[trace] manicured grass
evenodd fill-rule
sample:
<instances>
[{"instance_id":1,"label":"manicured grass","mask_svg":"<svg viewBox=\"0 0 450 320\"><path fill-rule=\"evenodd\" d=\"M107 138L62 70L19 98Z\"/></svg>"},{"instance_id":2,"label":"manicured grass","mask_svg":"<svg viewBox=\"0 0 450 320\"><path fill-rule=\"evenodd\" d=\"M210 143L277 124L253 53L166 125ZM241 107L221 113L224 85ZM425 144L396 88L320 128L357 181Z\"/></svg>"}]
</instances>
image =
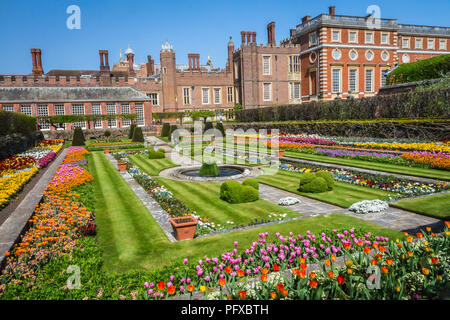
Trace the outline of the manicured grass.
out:
<instances>
[{"instance_id":1,"label":"manicured grass","mask_svg":"<svg viewBox=\"0 0 450 320\"><path fill-rule=\"evenodd\" d=\"M340 158L335 158L327 156L309 154L297 152L287 151L283 154L287 157L289 157L308 160L322 162L338 164L381 171L416 176L444 180L450 180L450 171L441 170L401 166L397 165L380 163L361 160L357 160Z\"/></svg>"},{"instance_id":2,"label":"manicured grass","mask_svg":"<svg viewBox=\"0 0 450 320\"><path fill-rule=\"evenodd\" d=\"M441 219L450 219L450 193L445 193L429 196L419 197L419 198L403 200L389 204L392 206L404 209L421 214Z\"/></svg>"},{"instance_id":3,"label":"manicured grass","mask_svg":"<svg viewBox=\"0 0 450 320\"><path fill-rule=\"evenodd\" d=\"M318 233L327 229L360 228L377 235L393 238L402 236L400 232L382 227L344 214L334 214L286 222L278 224L191 240L171 243L164 234L154 219L107 159L101 152L92 152L88 158L90 171L95 177L94 181L96 220L98 227L98 233L97 238L103 251L103 266L107 272L122 272L130 270L147 270L170 265L183 259L197 260L207 255L211 257L232 249L234 241L239 241L239 248L245 248L258 238L258 234L262 232L288 234L289 232L304 233L308 230L314 233Z\"/></svg>"},{"instance_id":4,"label":"manicured grass","mask_svg":"<svg viewBox=\"0 0 450 320\"><path fill-rule=\"evenodd\" d=\"M164 141L168 143L169 142L170 142L168 137L158 136L156 137L159 138L159 139Z\"/></svg>"},{"instance_id":5,"label":"manicured grass","mask_svg":"<svg viewBox=\"0 0 450 320\"><path fill-rule=\"evenodd\" d=\"M271 219L270 214L280 214L287 213L286 218L289 218L301 216L301 214L286 208L277 205L268 201L260 199L253 202L236 204L232 204L220 199L219 194L221 182L202 182L178 181L162 178L154 178L161 184L174 194L176 198L193 210L202 217L207 217L215 223L224 226L231 226L226 224L227 221L233 221L234 225L247 224L256 220L267 219Z\"/></svg>"},{"instance_id":6,"label":"manicured grass","mask_svg":"<svg viewBox=\"0 0 450 320\"><path fill-rule=\"evenodd\" d=\"M133 155L128 157L131 162L137 166L146 173L151 176L158 176L159 172L165 169L175 167L179 165L173 163L170 159L166 158L160 159L150 159L144 155Z\"/></svg>"},{"instance_id":7,"label":"manicured grass","mask_svg":"<svg viewBox=\"0 0 450 320\"><path fill-rule=\"evenodd\" d=\"M284 170L280 170L274 175L263 175L256 178L259 182L274 186L297 194L347 208L353 203L364 200L371 200L375 199L386 200L391 196L395 195L395 193L388 192L381 190L363 187L343 182L335 181L335 185L332 191L320 193L304 193L297 190L299 187L299 179L300 173L286 171Z\"/></svg>"}]
</instances>

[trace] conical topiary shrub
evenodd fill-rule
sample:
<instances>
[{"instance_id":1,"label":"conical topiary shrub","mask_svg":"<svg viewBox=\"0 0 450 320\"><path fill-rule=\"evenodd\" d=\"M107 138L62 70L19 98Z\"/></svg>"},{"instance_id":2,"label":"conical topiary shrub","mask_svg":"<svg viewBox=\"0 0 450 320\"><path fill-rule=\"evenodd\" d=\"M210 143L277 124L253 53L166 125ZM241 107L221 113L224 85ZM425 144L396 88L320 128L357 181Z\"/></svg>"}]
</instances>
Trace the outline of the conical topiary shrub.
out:
<instances>
[{"instance_id":1,"label":"conical topiary shrub","mask_svg":"<svg viewBox=\"0 0 450 320\"><path fill-rule=\"evenodd\" d=\"M133 134L132 141L135 142L143 142L145 141L143 136L142 129L140 127L136 127Z\"/></svg>"},{"instance_id":2,"label":"conical topiary shrub","mask_svg":"<svg viewBox=\"0 0 450 320\"><path fill-rule=\"evenodd\" d=\"M133 137L134 131L136 127L136 124L132 123L134 124L131 124L128 135L128 139L132 139Z\"/></svg>"},{"instance_id":3,"label":"conical topiary shrub","mask_svg":"<svg viewBox=\"0 0 450 320\"><path fill-rule=\"evenodd\" d=\"M212 176L218 176L220 172L220 170L217 165L216 163L203 163L199 171L199 176L203 176L207 177Z\"/></svg>"},{"instance_id":4,"label":"conical topiary shrub","mask_svg":"<svg viewBox=\"0 0 450 320\"><path fill-rule=\"evenodd\" d=\"M212 122L206 122L205 125L204 132L205 132L210 129L213 129L213 126Z\"/></svg>"},{"instance_id":5,"label":"conical topiary shrub","mask_svg":"<svg viewBox=\"0 0 450 320\"><path fill-rule=\"evenodd\" d=\"M177 125L171 125L170 128L168 137L169 139L170 142L172 138L172 133L178 128Z\"/></svg>"},{"instance_id":6,"label":"conical topiary shrub","mask_svg":"<svg viewBox=\"0 0 450 320\"><path fill-rule=\"evenodd\" d=\"M168 123L163 123L161 134L162 137L169 137L170 129L170 124Z\"/></svg>"},{"instance_id":7,"label":"conical topiary shrub","mask_svg":"<svg viewBox=\"0 0 450 320\"><path fill-rule=\"evenodd\" d=\"M83 132L81 128L79 127L75 127L75 128L72 140L72 146L84 146L85 144L85 140Z\"/></svg>"},{"instance_id":8,"label":"conical topiary shrub","mask_svg":"<svg viewBox=\"0 0 450 320\"><path fill-rule=\"evenodd\" d=\"M225 130L223 124L219 122L219 123L216 124L216 129L220 131L221 132L223 137L225 137Z\"/></svg>"}]
</instances>

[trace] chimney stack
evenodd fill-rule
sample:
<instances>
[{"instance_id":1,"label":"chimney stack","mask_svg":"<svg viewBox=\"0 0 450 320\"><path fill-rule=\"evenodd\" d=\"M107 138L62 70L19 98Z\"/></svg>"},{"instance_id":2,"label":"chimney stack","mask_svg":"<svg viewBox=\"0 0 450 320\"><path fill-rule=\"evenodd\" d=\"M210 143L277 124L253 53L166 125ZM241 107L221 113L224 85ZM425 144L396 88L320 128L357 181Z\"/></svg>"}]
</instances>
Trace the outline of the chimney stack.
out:
<instances>
[{"instance_id":1,"label":"chimney stack","mask_svg":"<svg viewBox=\"0 0 450 320\"><path fill-rule=\"evenodd\" d=\"M275 24L274 22L270 22L267 26L268 38L268 45L276 46L275 35Z\"/></svg>"},{"instance_id":2,"label":"chimney stack","mask_svg":"<svg viewBox=\"0 0 450 320\"><path fill-rule=\"evenodd\" d=\"M329 15L334 16L335 14L335 6L330 6L329 9Z\"/></svg>"},{"instance_id":3,"label":"chimney stack","mask_svg":"<svg viewBox=\"0 0 450 320\"><path fill-rule=\"evenodd\" d=\"M30 51L32 55L32 64L33 62L32 74L36 76L39 76L43 74L42 60L41 57L41 50L39 49L34 49L34 48L30 50Z\"/></svg>"},{"instance_id":4,"label":"chimney stack","mask_svg":"<svg viewBox=\"0 0 450 320\"><path fill-rule=\"evenodd\" d=\"M305 22L310 20L312 18L308 15L304 16L302 19L302 23L306 23Z\"/></svg>"},{"instance_id":5,"label":"chimney stack","mask_svg":"<svg viewBox=\"0 0 450 320\"><path fill-rule=\"evenodd\" d=\"M256 32L251 32L252 39L252 43L255 43L256 45Z\"/></svg>"},{"instance_id":6,"label":"chimney stack","mask_svg":"<svg viewBox=\"0 0 450 320\"><path fill-rule=\"evenodd\" d=\"M100 71L108 71L110 70L108 56L108 50L99 50L100 62Z\"/></svg>"},{"instance_id":7,"label":"chimney stack","mask_svg":"<svg viewBox=\"0 0 450 320\"><path fill-rule=\"evenodd\" d=\"M148 58L147 69L147 76L150 76L154 74L154 61L151 57L151 55L148 55L147 58Z\"/></svg>"},{"instance_id":8,"label":"chimney stack","mask_svg":"<svg viewBox=\"0 0 450 320\"><path fill-rule=\"evenodd\" d=\"M188 53L189 69L189 71L198 70L200 70L199 59L199 54Z\"/></svg>"},{"instance_id":9,"label":"chimney stack","mask_svg":"<svg viewBox=\"0 0 450 320\"><path fill-rule=\"evenodd\" d=\"M245 42L245 31L241 31L241 44L242 46Z\"/></svg>"},{"instance_id":10,"label":"chimney stack","mask_svg":"<svg viewBox=\"0 0 450 320\"><path fill-rule=\"evenodd\" d=\"M296 29L290 29L290 35L291 39L295 34L296 32Z\"/></svg>"}]
</instances>

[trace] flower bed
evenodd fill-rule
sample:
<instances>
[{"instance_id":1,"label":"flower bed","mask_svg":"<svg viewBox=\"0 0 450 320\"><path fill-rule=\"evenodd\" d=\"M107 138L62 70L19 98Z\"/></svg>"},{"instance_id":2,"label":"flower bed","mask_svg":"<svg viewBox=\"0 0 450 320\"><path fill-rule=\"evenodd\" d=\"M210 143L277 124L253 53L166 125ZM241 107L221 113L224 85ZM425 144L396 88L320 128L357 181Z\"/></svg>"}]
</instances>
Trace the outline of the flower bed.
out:
<instances>
[{"instance_id":1,"label":"flower bed","mask_svg":"<svg viewBox=\"0 0 450 320\"><path fill-rule=\"evenodd\" d=\"M39 160L38 161L37 163L40 168L44 168L45 167L56 158L57 155L56 152L52 151L45 156Z\"/></svg>"},{"instance_id":2,"label":"flower bed","mask_svg":"<svg viewBox=\"0 0 450 320\"><path fill-rule=\"evenodd\" d=\"M64 139L46 139L48 140L43 140L37 143L37 146L40 147L47 147L51 146L60 145L64 144Z\"/></svg>"},{"instance_id":3,"label":"flower bed","mask_svg":"<svg viewBox=\"0 0 450 320\"><path fill-rule=\"evenodd\" d=\"M0 160L0 173L1 171L10 170L19 170L21 169L33 167L35 164L35 159L27 156L21 157L23 156L11 156L7 158L5 158Z\"/></svg>"},{"instance_id":4,"label":"flower bed","mask_svg":"<svg viewBox=\"0 0 450 320\"><path fill-rule=\"evenodd\" d=\"M181 294L186 294L191 298L194 291L202 291L204 299L255 299L259 300L278 299L401 299L436 298L442 290L447 289L449 284L448 270L450 262L449 255L449 240L448 221L444 235L439 236L433 233L418 233L418 241L413 241L413 237L409 236L404 240L390 241L383 237L375 237L366 234L360 235L353 230L340 232L335 230L315 236L310 234L294 236L291 232L287 238L277 234L275 241L270 241L268 233L260 234L259 238L241 254L237 253L238 242L232 252L226 252L219 257L201 259L195 268L196 276L186 276L190 267L156 283L145 283L144 287L147 292L147 299L162 299ZM366 274L369 267L379 267L381 280L379 290L371 290L367 283L375 282ZM338 256L344 256L345 267L334 265ZM319 263L320 270L308 270L310 263ZM280 272L290 269L291 277ZM248 277L255 277L258 281L248 282ZM188 265L188 260L184 258L184 263ZM222 292L226 287L227 295Z\"/></svg>"},{"instance_id":5,"label":"flower bed","mask_svg":"<svg viewBox=\"0 0 450 320\"><path fill-rule=\"evenodd\" d=\"M32 168L22 172L13 173L11 176L7 177L0 178L0 208L5 207L17 193L21 191L24 185L29 182L30 179L38 172L38 168Z\"/></svg>"},{"instance_id":6,"label":"flower bed","mask_svg":"<svg viewBox=\"0 0 450 320\"><path fill-rule=\"evenodd\" d=\"M436 153L424 151L422 152L412 152L404 153L400 156L404 158L404 159L419 163L427 164L431 166L429 167L440 169L450 170L450 153L444 153L440 152Z\"/></svg>"},{"instance_id":7,"label":"flower bed","mask_svg":"<svg viewBox=\"0 0 450 320\"><path fill-rule=\"evenodd\" d=\"M62 163L65 164L69 163L74 164L74 163L82 165L86 164L86 159L85 161L84 155L86 155L90 153L83 147L74 146L67 148L67 152L65 157Z\"/></svg>"}]
</instances>

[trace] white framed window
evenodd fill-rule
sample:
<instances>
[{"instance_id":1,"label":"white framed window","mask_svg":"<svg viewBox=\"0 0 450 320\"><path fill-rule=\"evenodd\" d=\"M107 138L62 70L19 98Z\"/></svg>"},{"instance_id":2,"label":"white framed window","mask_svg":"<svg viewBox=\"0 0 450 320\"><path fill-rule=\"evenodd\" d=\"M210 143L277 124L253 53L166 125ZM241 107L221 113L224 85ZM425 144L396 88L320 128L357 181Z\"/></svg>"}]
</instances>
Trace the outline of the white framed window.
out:
<instances>
[{"instance_id":1,"label":"white framed window","mask_svg":"<svg viewBox=\"0 0 450 320\"><path fill-rule=\"evenodd\" d=\"M341 91L341 69L335 68L333 69L332 70L332 92L335 93L340 93Z\"/></svg>"},{"instance_id":2,"label":"white framed window","mask_svg":"<svg viewBox=\"0 0 450 320\"><path fill-rule=\"evenodd\" d=\"M61 115L65 115L65 109L64 104L55 104L54 107L54 112L56 116ZM66 124L63 124L62 127L62 129L64 129L66 128Z\"/></svg>"},{"instance_id":3,"label":"white framed window","mask_svg":"<svg viewBox=\"0 0 450 320\"><path fill-rule=\"evenodd\" d=\"M221 102L221 89L219 88L214 88L214 104L220 104Z\"/></svg>"},{"instance_id":4,"label":"white framed window","mask_svg":"<svg viewBox=\"0 0 450 320\"><path fill-rule=\"evenodd\" d=\"M418 49L422 49L422 39L420 38L416 38L415 41L415 48Z\"/></svg>"},{"instance_id":5,"label":"white framed window","mask_svg":"<svg viewBox=\"0 0 450 320\"><path fill-rule=\"evenodd\" d=\"M433 49L434 51L435 47L435 44L434 39L428 39L427 44L427 49Z\"/></svg>"},{"instance_id":6,"label":"white framed window","mask_svg":"<svg viewBox=\"0 0 450 320\"><path fill-rule=\"evenodd\" d=\"M291 82L290 84L289 82L290 90L290 99L292 100L296 99L300 99L300 83L298 82Z\"/></svg>"},{"instance_id":7,"label":"white framed window","mask_svg":"<svg viewBox=\"0 0 450 320\"><path fill-rule=\"evenodd\" d=\"M2 108L2 110L12 112L14 111L14 106L12 105L3 105Z\"/></svg>"},{"instance_id":8,"label":"white framed window","mask_svg":"<svg viewBox=\"0 0 450 320\"><path fill-rule=\"evenodd\" d=\"M263 56L263 75L271 75L271 57L269 56Z\"/></svg>"},{"instance_id":9,"label":"white framed window","mask_svg":"<svg viewBox=\"0 0 450 320\"><path fill-rule=\"evenodd\" d=\"M202 104L206 105L209 104L209 88L202 88Z\"/></svg>"},{"instance_id":10,"label":"white framed window","mask_svg":"<svg viewBox=\"0 0 450 320\"><path fill-rule=\"evenodd\" d=\"M264 83L263 86L263 100L266 101L271 101L271 83Z\"/></svg>"},{"instance_id":11,"label":"white framed window","mask_svg":"<svg viewBox=\"0 0 450 320\"><path fill-rule=\"evenodd\" d=\"M447 50L447 40L440 40L439 43L439 49L442 50Z\"/></svg>"},{"instance_id":12,"label":"white framed window","mask_svg":"<svg viewBox=\"0 0 450 320\"><path fill-rule=\"evenodd\" d=\"M292 55L294 56L289 56L289 72L292 73L296 73L300 72L300 56L296 55Z\"/></svg>"},{"instance_id":13,"label":"white framed window","mask_svg":"<svg viewBox=\"0 0 450 320\"><path fill-rule=\"evenodd\" d=\"M389 33L381 33L381 44L389 44Z\"/></svg>"},{"instance_id":14,"label":"white framed window","mask_svg":"<svg viewBox=\"0 0 450 320\"><path fill-rule=\"evenodd\" d=\"M386 50L381 53L381 57L383 61L388 61L389 57L389 54Z\"/></svg>"},{"instance_id":15,"label":"white framed window","mask_svg":"<svg viewBox=\"0 0 450 320\"><path fill-rule=\"evenodd\" d=\"M233 98L233 87L227 87L227 102L232 103L234 101Z\"/></svg>"},{"instance_id":16,"label":"white framed window","mask_svg":"<svg viewBox=\"0 0 450 320\"><path fill-rule=\"evenodd\" d=\"M341 51L338 49L334 49L332 53L332 56L334 60L338 60L340 59L342 55L341 56Z\"/></svg>"},{"instance_id":17,"label":"white framed window","mask_svg":"<svg viewBox=\"0 0 450 320\"><path fill-rule=\"evenodd\" d=\"M130 105L127 103L123 104L121 104L121 113L124 114L130 114ZM127 119L122 119L122 127L127 127L131 125L131 120Z\"/></svg>"},{"instance_id":18,"label":"white framed window","mask_svg":"<svg viewBox=\"0 0 450 320\"><path fill-rule=\"evenodd\" d=\"M402 48L409 48L410 46L410 41L409 43L410 39L408 38L402 38Z\"/></svg>"},{"instance_id":19,"label":"white framed window","mask_svg":"<svg viewBox=\"0 0 450 320\"><path fill-rule=\"evenodd\" d=\"M381 69L380 86L381 87L385 87L386 85L386 81L387 75L389 71L389 69Z\"/></svg>"},{"instance_id":20,"label":"white framed window","mask_svg":"<svg viewBox=\"0 0 450 320\"><path fill-rule=\"evenodd\" d=\"M38 105L38 116L47 116L49 115L48 110L48 105ZM41 120L39 121L40 129L43 130L49 130L50 128L48 121Z\"/></svg>"},{"instance_id":21,"label":"white framed window","mask_svg":"<svg viewBox=\"0 0 450 320\"><path fill-rule=\"evenodd\" d=\"M358 42L357 35L358 34L357 31L349 31L349 43L356 43Z\"/></svg>"},{"instance_id":22,"label":"white framed window","mask_svg":"<svg viewBox=\"0 0 450 320\"><path fill-rule=\"evenodd\" d=\"M21 105L20 108L20 112L26 115L31 116L32 116L32 110L30 105Z\"/></svg>"},{"instance_id":23,"label":"white framed window","mask_svg":"<svg viewBox=\"0 0 450 320\"><path fill-rule=\"evenodd\" d=\"M72 104L71 106L73 115L84 115L85 113L85 108L84 104ZM76 122L72 125L74 125L74 127L78 127L85 128L86 126L85 120L81 122Z\"/></svg>"},{"instance_id":24,"label":"white framed window","mask_svg":"<svg viewBox=\"0 0 450 320\"><path fill-rule=\"evenodd\" d=\"M99 104L92 104L92 114L96 115L100 115L102 114L101 109L101 105ZM102 121L100 120L94 120L93 122L94 128L102 128Z\"/></svg>"},{"instance_id":25,"label":"white framed window","mask_svg":"<svg viewBox=\"0 0 450 320\"><path fill-rule=\"evenodd\" d=\"M349 69L349 92L356 93L354 92L359 92L357 91L358 69L352 68L354 69Z\"/></svg>"},{"instance_id":26,"label":"white framed window","mask_svg":"<svg viewBox=\"0 0 450 320\"><path fill-rule=\"evenodd\" d=\"M136 103L135 106L135 111L137 115L136 124L139 126L144 126L145 124L144 111L143 104L141 103Z\"/></svg>"},{"instance_id":27,"label":"white framed window","mask_svg":"<svg viewBox=\"0 0 450 320\"><path fill-rule=\"evenodd\" d=\"M116 104L114 103L109 103L108 105L107 103L106 113L110 115L116 114ZM117 127L117 120L115 119L111 120L108 120L108 127L114 128Z\"/></svg>"},{"instance_id":28,"label":"white framed window","mask_svg":"<svg viewBox=\"0 0 450 320\"><path fill-rule=\"evenodd\" d=\"M316 32L313 32L309 34L309 46L312 46L317 44L317 36Z\"/></svg>"},{"instance_id":29,"label":"white framed window","mask_svg":"<svg viewBox=\"0 0 450 320\"><path fill-rule=\"evenodd\" d=\"M374 91L373 86L373 69L371 68L369 68L365 70L365 92L372 92Z\"/></svg>"},{"instance_id":30,"label":"white framed window","mask_svg":"<svg viewBox=\"0 0 450 320\"><path fill-rule=\"evenodd\" d=\"M339 30L332 30L332 39L331 37L332 42L340 42L341 40L341 31Z\"/></svg>"},{"instance_id":31,"label":"white framed window","mask_svg":"<svg viewBox=\"0 0 450 320\"><path fill-rule=\"evenodd\" d=\"M373 51L369 50L367 50L365 54L365 56L368 61L372 61L374 57L374 55Z\"/></svg>"},{"instance_id":32,"label":"white framed window","mask_svg":"<svg viewBox=\"0 0 450 320\"><path fill-rule=\"evenodd\" d=\"M150 98L150 100L153 106L159 106L159 97L158 93L150 93L146 95Z\"/></svg>"},{"instance_id":33,"label":"white framed window","mask_svg":"<svg viewBox=\"0 0 450 320\"><path fill-rule=\"evenodd\" d=\"M354 61L355 60L358 58L358 54L356 50L353 49L349 51L349 58Z\"/></svg>"},{"instance_id":34,"label":"white framed window","mask_svg":"<svg viewBox=\"0 0 450 320\"><path fill-rule=\"evenodd\" d=\"M190 105L191 101L190 94L190 88L183 88L183 104L186 105Z\"/></svg>"},{"instance_id":35,"label":"white framed window","mask_svg":"<svg viewBox=\"0 0 450 320\"><path fill-rule=\"evenodd\" d=\"M366 32L365 35L365 43L368 44L373 44L374 42L374 36L373 32Z\"/></svg>"}]
</instances>

